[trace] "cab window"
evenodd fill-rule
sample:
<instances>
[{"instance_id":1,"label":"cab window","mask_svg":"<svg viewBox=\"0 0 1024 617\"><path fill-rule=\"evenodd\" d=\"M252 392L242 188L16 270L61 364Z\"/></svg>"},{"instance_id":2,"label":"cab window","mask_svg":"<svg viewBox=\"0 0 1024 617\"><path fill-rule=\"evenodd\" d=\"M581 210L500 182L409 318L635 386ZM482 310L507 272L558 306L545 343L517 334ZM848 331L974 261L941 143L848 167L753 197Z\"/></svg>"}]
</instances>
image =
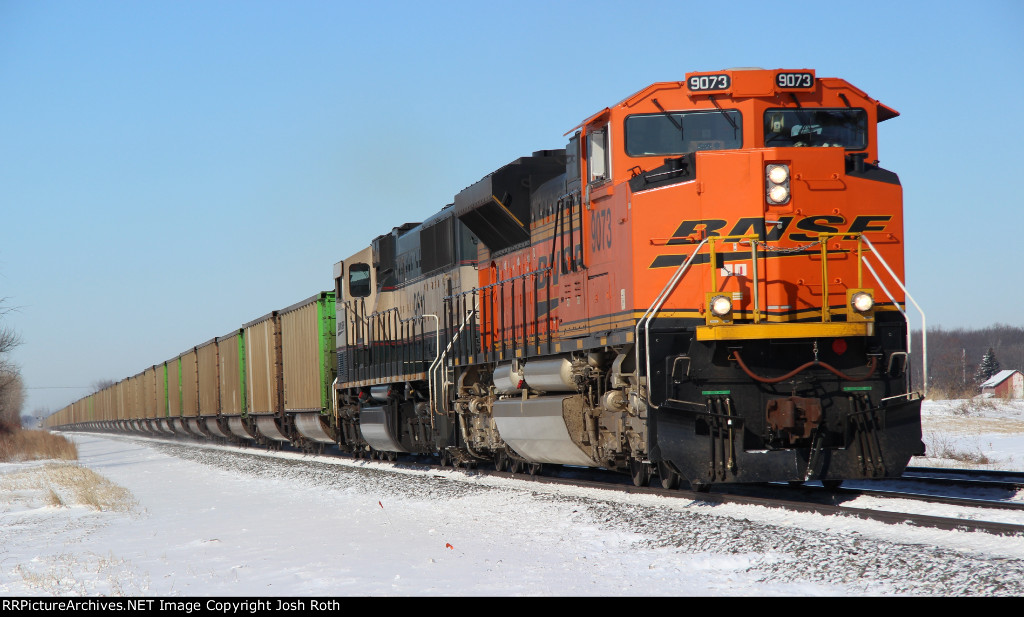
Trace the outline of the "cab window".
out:
<instances>
[{"instance_id":1,"label":"cab window","mask_svg":"<svg viewBox=\"0 0 1024 617\"><path fill-rule=\"evenodd\" d=\"M588 175L588 181L592 183L606 181L610 176L609 163L608 156L609 152L608 145L608 133L607 127L597 130L592 130L587 135Z\"/></svg>"},{"instance_id":2,"label":"cab window","mask_svg":"<svg viewBox=\"0 0 1024 617\"><path fill-rule=\"evenodd\" d=\"M578 131L569 141L566 147L566 159L567 181L571 182L580 180L580 162L579 158L580 142L580 134Z\"/></svg>"},{"instance_id":3,"label":"cab window","mask_svg":"<svg viewBox=\"0 0 1024 617\"><path fill-rule=\"evenodd\" d=\"M769 147L840 147L850 150L861 150L867 147L867 115L865 110L856 108L783 108L785 109L766 109L764 117L764 146Z\"/></svg>"},{"instance_id":4,"label":"cab window","mask_svg":"<svg viewBox=\"0 0 1024 617\"><path fill-rule=\"evenodd\" d=\"M738 110L718 109L681 112L669 112L628 116L625 121L625 139L626 153L633 157L685 154L691 152L710 150L737 149L742 147L742 115Z\"/></svg>"},{"instance_id":5,"label":"cab window","mask_svg":"<svg viewBox=\"0 0 1024 617\"><path fill-rule=\"evenodd\" d=\"M350 297L366 297L370 295L370 266L364 262L350 265L348 285Z\"/></svg>"}]
</instances>

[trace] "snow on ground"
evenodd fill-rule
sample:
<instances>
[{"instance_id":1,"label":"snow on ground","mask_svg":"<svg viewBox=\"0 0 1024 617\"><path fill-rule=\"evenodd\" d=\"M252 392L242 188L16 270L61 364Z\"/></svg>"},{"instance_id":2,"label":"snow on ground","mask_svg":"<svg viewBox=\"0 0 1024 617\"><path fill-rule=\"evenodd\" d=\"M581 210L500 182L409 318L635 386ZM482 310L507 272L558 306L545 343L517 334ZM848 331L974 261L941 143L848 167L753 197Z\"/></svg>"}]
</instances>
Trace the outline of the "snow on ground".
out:
<instances>
[{"instance_id":1,"label":"snow on ground","mask_svg":"<svg viewBox=\"0 0 1024 617\"><path fill-rule=\"evenodd\" d=\"M923 435L928 451L926 457L916 458L911 461L912 465L923 466L962 467L1024 471L1024 400L1009 401L992 398L977 398L970 400L936 401L925 401L922 410Z\"/></svg>"},{"instance_id":2,"label":"snow on ground","mask_svg":"<svg viewBox=\"0 0 1024 617\"><path fill-rule=\"evenodd\" d=\"M373 462L246 449L190 446L122 436L75 434L82 464L130 491L132 498L101 511L78 505L49 506L48 491L14 481L43 463L0 464L0 594L5 596L96 595L158 596L541 595L1024 595L1024 538L998 537L983 533L945 532L751 506L715 505L683 499L550 487L520 480L486 478L460 471L430 471L412 466L393 468ZM1024 469L1024 405L1002 403L964 410L959 402L925 402L925 443L959 459L917 459L912 464ZM970 462L979 453L988 463Z\"/></svg>"}]
</instances>

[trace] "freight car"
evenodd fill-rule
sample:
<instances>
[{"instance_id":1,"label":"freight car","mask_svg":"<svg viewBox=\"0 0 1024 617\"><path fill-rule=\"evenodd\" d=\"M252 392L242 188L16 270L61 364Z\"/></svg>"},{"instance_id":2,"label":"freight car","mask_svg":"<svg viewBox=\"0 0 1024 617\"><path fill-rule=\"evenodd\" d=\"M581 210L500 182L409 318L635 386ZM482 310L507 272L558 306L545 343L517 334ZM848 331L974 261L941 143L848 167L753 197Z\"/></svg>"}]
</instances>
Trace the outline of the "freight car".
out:
<instances>
[{"instance_id":1,"label":"freight car","mask_svg":"<svg viewBox=\"0 0 1024 617\"><path fill-rule=\"evenodd\" d=\"M334 370L334 293L327 291L255 320L223 336L216 337L155 366L75 402L48 418L47 426L108 430L127 430L154 435L255 442L274 447L289 443L309 449L335 439L321 418L329 411Z\"/></svg>"},{"instance_id":2,"label":"freight car","mask_svg":"<svg viewBox=\"0 0 1024 617\"><path fill-rule=\"evenodd\" d=\"M628 471L639 485L657 475L665 488L686 481L699 490L721 482L806 481L899 476L912 455L921 454L920 395L911 388L904 285L902 190L896 174L879 166L877 124L899 114L840 78L818 78L813 70L733 69L687 74L684 81L656 83L595 114L573 129L566 149L540 151L507 164L456 195L453 202L423 222L397 226L334 267L334 302L333 345L321 332L301 335L336 353L335 374L278 356L275 385L248 365L241 372L268 383L241 388L253 397L268 392L261 410L224 413L223 395L216 415L189 389L199 408L180 406L185 430L252 439L333 443L349 453L393 457L401 453L436 454L445 462L493 461L497 468L537 472L542 464L582 465ZM324 396L293 404L277 399L287 366L318 382ZM274 335L244 332L245 345L267 346ZM200 347L178 361L202 374Z\"/></svg>"}]
</instances>

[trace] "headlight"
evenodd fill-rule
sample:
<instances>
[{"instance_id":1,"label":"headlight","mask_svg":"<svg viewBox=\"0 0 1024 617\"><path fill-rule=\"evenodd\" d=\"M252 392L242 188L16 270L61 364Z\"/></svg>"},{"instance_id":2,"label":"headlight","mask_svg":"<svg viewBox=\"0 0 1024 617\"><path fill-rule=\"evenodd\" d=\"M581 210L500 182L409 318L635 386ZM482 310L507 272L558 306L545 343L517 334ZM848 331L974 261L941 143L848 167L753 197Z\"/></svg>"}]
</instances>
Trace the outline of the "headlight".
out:
<instances>
[{"instance_id":1,"label":"headlight","mask_svg":"<svg viewBox=\"0 0 1024 617\"><path fill-rule=\"evenodd\" d=\"M857 292L851 296L851 305L854 310L861 313L864 313L868 311L873 307L874 303L873 297L868 292Z\"/></svg>"},{"instance_id":2,"label":"headlight","mask_svg":"<svg viewBox=\"0 0 1024 617\"><path fill-rule=\"evenodd\" d=\"M788 179L789 175L787 167L780 165L769 167L768 175L768 179L775 184L782 184Z\"/></svg>"},{"instance_id":3,"label":"headlight","mask_svg":"<svg viewBox=\"0 0 1024 617\"><path fill-rule=\"evenodd\" d=\"M769 164L765 166L766 189L766 200L769 204L778 205L788 203L790 196L790 171L788 165L782 164Z\"/></svg>"},{"instance_id":4,"label":"headlight","mask_svg":"<svg viewBox=\"0 0 1024 617\"><path fill-rule=\"evenodd\" d=\"M732 300L726 296L720 295L713 298L710 303L710 310L715 316L722 317L728 314L732 309Z\"/></svg>"},{"instance_id":5,"label":"headlight","mask_svg":"<svg viewBox=\"0 0 1024 617\"><path fill-rule=\"evenodd\" d=\"M789 190L785 186L775 185L769 191L769 201L776 203L783 203L789 198Z\"/></svg>"}]
</instances>

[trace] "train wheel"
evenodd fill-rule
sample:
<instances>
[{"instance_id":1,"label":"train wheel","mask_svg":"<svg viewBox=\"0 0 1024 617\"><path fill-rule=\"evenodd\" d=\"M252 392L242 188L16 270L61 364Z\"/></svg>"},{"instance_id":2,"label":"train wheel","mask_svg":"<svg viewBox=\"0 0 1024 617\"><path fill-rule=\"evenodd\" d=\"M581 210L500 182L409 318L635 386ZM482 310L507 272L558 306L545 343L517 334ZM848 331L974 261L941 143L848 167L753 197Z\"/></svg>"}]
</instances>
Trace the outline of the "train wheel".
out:
<instances>
[{"instance_id":1,"label":"train wheel","mask_svg":"<svg viewBox=\"0 0 1024 617\"><path fill-rule=\"evenodd\" d=\"M516 459L510 459L509 464L509 471L514 474L522 473L524 470L524 462Z\"/></svg>"},{"instance_id":2,"label":"train wheel","mask_svg":"<svg viewBox=\"0 0 1024 617\"><path fill-rule=\"evenodd\" d=\"M679 488L681 481L681 477L665 462L659 462L657 465L658 474L660 478L661 484L664 489L675 489Z\"/></svg>"},{"instance_id":3,"label":"train wheel","mask_svg":"<svg viewBox=\"0 0 1024 617\"><path fill-rule=\"evenodd\" d=\"M527 466L527 472L532 476L536 475L540 475L542 471L542 463L529 463Z\"/></svg>"},{"instance_id":4,"label":"train wheel","mask_svg":"<svg viewBox=\"0 0 1024 617\"><path fill-rule=\"evenodd\" d=\"M439 452L439 466L444 467L448 467L450 464L450 458L446 450L442 449Z\"/></svg>"},{"instance_id":5,"label":"train wheel","mask_svg":"<svg viewBox=\"0 0 1024 617\"><path fill-rule=\"evenodd\" d=\"M389 461L393 462L397 460L397 456L398 456L397 452L387 452L383 454L387 461Z\"/></svg>"},{"instance_id":6,"label":"train wheel","mask_svg":"<svg viewBox=\"0 0 1024 617\"><path fill-rule=\"evenodd\" d=\"M634 485L639 487L648 485L651 478L651 469L649 464L638 461L635 459L629 459L630 471Z\"/></svg>"},{"instance_id":7,"label":"train wheel","mask_svg":"<svg viewBox=\"0 0 1024 617\"><path fill-rule=\"evenodd\" d=\"M503 451L498 451L494 453L493 459L496 472L497 471L505 471L507 467L508 463L508 459Z\"/></svg>"}]
</instances>

